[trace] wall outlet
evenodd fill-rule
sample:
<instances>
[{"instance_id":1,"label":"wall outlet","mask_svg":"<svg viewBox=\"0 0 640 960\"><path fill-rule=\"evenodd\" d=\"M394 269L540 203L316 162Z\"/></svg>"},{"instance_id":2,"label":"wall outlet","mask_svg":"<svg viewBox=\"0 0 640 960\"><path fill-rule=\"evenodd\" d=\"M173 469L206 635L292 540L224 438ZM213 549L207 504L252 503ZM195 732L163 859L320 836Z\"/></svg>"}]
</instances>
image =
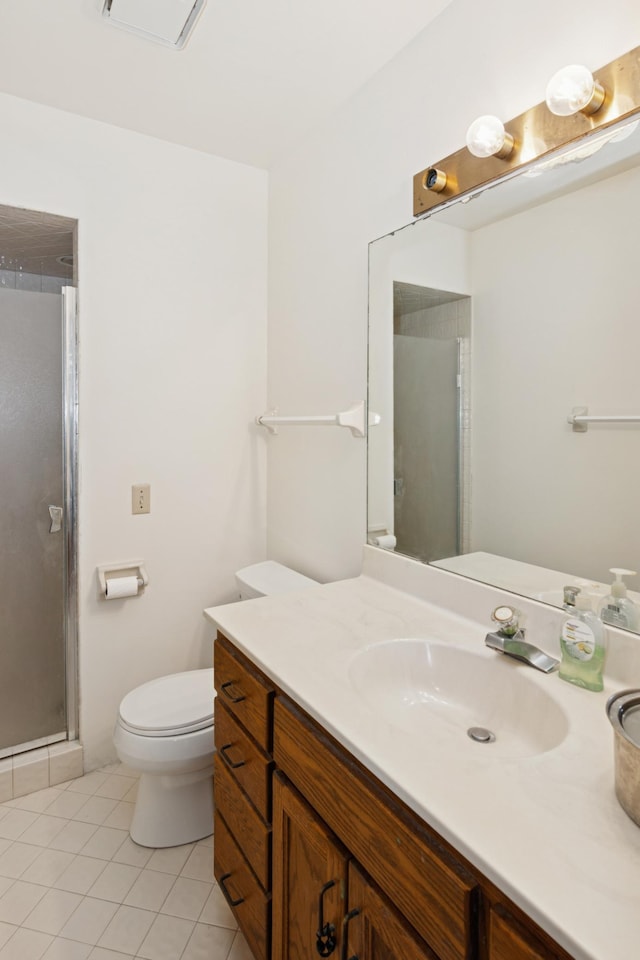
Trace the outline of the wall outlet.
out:
<instances>
[{"instance_id":1,"label":"wall outlet","mask_svg":"<svg viewBox=\"0 0 640 960\"><path fill-rule=\"evenodd\" d=\"M132 487L132 514L150 514L150 485L146 483L144 484L134 484Z\"/></svg>"}]
</instances>

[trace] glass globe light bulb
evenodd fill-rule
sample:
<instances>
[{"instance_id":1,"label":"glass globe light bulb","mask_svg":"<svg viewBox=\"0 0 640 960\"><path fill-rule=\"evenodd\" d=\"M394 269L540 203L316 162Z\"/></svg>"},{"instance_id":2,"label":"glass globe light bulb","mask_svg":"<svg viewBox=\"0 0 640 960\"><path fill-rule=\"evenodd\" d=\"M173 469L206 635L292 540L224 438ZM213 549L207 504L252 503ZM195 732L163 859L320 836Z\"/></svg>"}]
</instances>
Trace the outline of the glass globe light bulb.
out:
<instances>
[{"instance_id":1,"label":"glass globe light bulb","mask_svg":"<svg viewBox=\"0 0 640 960\"><path fill-rule=\"evenodd\" d=\"M560 70L552 77L547 86L546 95L546 103L550 111L557 116L570 116L579 112L590 114L597 112L604 100L604 90L586 66L578 65L570 65Z\"/></svg>"},{"instance_id":2,"label":"glass globe light bulb","mask_svg":"<svg viewBox=\"0 0 640 960\"><path fill-rule=\"evenodd\" d=\"M513 138L505 130L503 123L497 117L490 115L484 115L476 119L467 130L466 139L467 148L472 155L481 158L485 158L496 155L502 157L508 156L513 148Z\"/></svg>"}]
</instances>

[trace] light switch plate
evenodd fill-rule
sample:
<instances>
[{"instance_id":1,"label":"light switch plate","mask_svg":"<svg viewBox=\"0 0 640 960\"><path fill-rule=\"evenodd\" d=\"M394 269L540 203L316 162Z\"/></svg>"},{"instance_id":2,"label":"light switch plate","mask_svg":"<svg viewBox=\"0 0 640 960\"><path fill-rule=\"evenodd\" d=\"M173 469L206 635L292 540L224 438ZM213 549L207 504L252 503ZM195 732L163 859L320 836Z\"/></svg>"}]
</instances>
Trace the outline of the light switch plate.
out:
<instances>
[{"instance_id":1,"label":"light switch plate","mask_svg":"<svg viewBox=\"0 0 640 960\"><path fill-rule=\"evenodd\" d=\"M134 484L132 487L132 514L150 514L150 484L145 483L143 484Z\"/></svg>"}]
</instances>

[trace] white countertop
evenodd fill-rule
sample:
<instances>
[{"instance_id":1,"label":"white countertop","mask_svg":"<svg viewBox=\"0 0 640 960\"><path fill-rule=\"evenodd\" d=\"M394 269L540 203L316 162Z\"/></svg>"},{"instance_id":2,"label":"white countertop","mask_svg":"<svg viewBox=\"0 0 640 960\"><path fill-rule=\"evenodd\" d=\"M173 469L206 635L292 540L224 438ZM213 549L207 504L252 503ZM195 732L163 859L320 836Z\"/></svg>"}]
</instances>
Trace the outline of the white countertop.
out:
<instances>
[{"instance_id":1,"label":"white countertop","mask_svg":"<svg viewBox=\"0 0 640 960\"><path fill-rule=\"evenodd\" d=\"M284 595L209 608L204 614L291 697L578 960L627 960L637 954L640 943L640 829L622 812L614 793L613 734L605 713L606 699L622 685L606 682L604 693L587 692L492 652L483 645L488 624L466 618L368 575ZM354 688L348 672L358 652L373 644L401 638L420 638L455 644L485 658L501 657L500 669L526 673L527 680L541 687L568 716L568 733L559 746L537 755L510 758L490 752L493 745L475 744L462 732L457 736L436 725L438 736L426 737L393 727ZM425 568L425 575L460 594L466 583L450 574ZM540 643L549 653L557 653L552 644ZM488 598L496 592L483 588Z\"/></svg>"}]
</instances>

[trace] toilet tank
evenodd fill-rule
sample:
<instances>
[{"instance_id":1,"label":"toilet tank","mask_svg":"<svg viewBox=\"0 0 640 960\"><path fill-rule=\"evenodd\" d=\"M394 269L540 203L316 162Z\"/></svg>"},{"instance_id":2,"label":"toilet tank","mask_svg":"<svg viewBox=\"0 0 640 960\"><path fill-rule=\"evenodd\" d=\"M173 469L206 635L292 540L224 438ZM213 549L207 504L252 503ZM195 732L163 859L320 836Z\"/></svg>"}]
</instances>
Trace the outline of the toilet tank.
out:
<instances>
[{"instance_id":1,"label":"toilet tank","mask_svg":"<svg viewBox=\"0 0 640 960\"><path fill-rule=\"evenodd\" d=\"M299 573L275 561L264 561L246 567L236 572L236 580L241 600L265 596L271 596L319 585L318 582Z\"/></svg>"}]
</instances>

